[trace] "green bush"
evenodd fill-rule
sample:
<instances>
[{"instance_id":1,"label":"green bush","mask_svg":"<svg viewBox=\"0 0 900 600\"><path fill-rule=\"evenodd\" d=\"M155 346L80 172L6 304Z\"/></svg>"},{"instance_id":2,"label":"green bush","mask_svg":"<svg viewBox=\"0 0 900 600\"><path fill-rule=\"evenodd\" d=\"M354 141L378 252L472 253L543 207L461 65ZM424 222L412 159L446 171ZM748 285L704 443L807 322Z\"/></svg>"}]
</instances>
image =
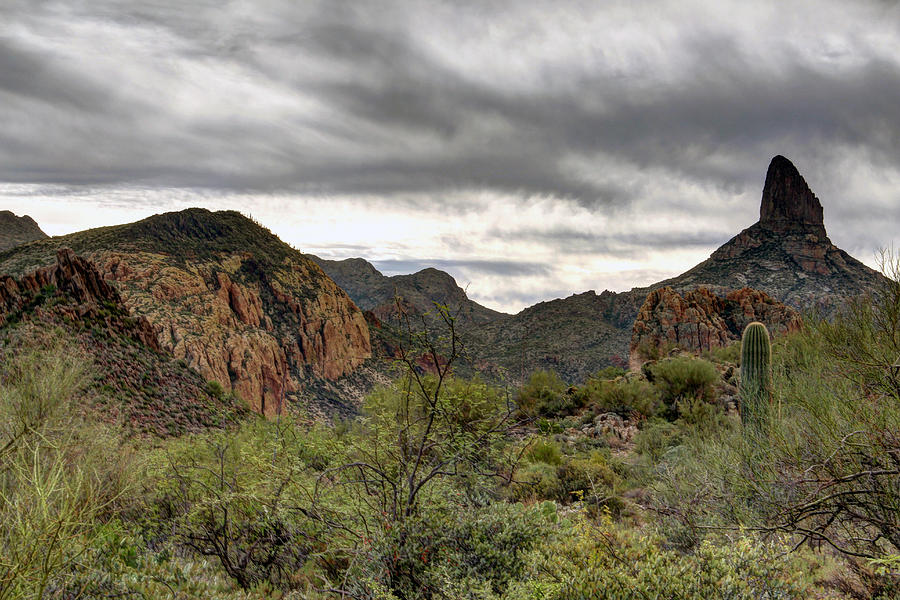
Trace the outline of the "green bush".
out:
<instances>
[{"instance_id":1,"label":"green bush","mask_svg":"<svg viewBox=\"0 0 900 600\"><path fill-rule=\"evenodd\" d=\"M714 365L707 360L688 357L677 357L657 362L652 368L654 385L659 389L662 401L670 411L674 410L676 402L689 398L694 398L709 402L715 400L715 384L719 379L719 375Z\"/></svg>"},{"instance_id":2,"label":"green bush","mask_svg":"<svg viewBox=\"0 0 900 600\"><path fill-rule=\"evenodd\" d=\"M603 368L593 375L590 379L601 380L613 380L626 375L627 370L621 367L612 366L608 366Z\"/></svg>"},{"instance_id":3,"label":"green bush","mask_svg":"<svg viewBox=\"0 0 900 600\"><path fill-rule=\"evenodd\" d=\"M516 395L516 403L520 412L529 417L541 416L546 417L554 417L569 414L576 406L575 400L567 392L568 386L554 371L540 370L533 373L529 379Z\"/></svg>"},{"instance_id":4,"label":"green bush","mask_svg":"<svg viewBox=\"0 0 900 600\"><path fill-rule=\"evenodd\" d=\"M106 426L80 418L77 401L90 374L84 357L75 349L52 344L47 347L19 347L0 368L0 537L0 598L43 598L50 588L62 585L73 567L81 561L96 540L98 524L117 512L130 492L136 467L131 452L121 446L117 434Z\"/></svg>"},{"instance_id":5,"label":"green bush","mask_svg":"<svg viewBox=\"0 0 900 600\"><path fill-rule=\"evenodd\" d=\"M676 425L661 419L652 419L644 423L635 437L635 448L638 453L649 458L653 462L659 461L667 450L681 443L681 431Z\"/></svg>"},{"instance_id":6,"label":"green bush","mask_svg":"<svg viewBox=\"0 0 900 600\"><path fill-rule=\"evenodd\" d=\"M344 592L355 598L383 598L387 600L439 598L494 598L512 581L523 576L530 552L548 533L555 515L548 515L543 504L527 508L519 504L496 503L483 507L453 505L454 495L445 495L446 502L431 505L428 510L398 527L383 527L364 541L360 559L348 568Z\"/></svg>"},{"instance_id":7,"label":"green bush","mask_svg":"<svg viewBox=\"0 0 900 600\"><path fill-rule=\"evenodd\" d=\"M557 444L549 440L539 439L532 445L527 454L528 459L532 462L539 462L551 465L560 465L563 459L562 454Z\"/></svg>"},{"instance_id":8,"label":"green bush","mask_svg":"<svg viewBox=\"0 0 900 600\"><path fill-rule=\"evenodd\" d=\"M608 463L606 458L601 452L593 452L589 456L561 457L557 460L555 455L548 461L533 461L519 469L515 474L516 483L511 489L511 497L516 500L553 500L563 504L581 501L594 508L617 501L614 491L621 481L620 477Z\"/></svg>"},{"instance_id":9,"label":"green bush","mask_svg":"<svg viewBox=\"0 0 900 600\"><path fill-rule=\"evenodd\" d=\"M644 417L650 417L658 413L660 406L660 395L656 387L642 378L622 379L604 380L591 379L577 392L585 398L583 403L590 407L594 415L609 412L614 412L625 417L631 416L633 412Z\"/></svg>"},{"instance_id":10,"label":"green bush","mask_svg":"<svg viewBox=\"0 0 900 600\"><path fill-rule=\"evenodd\" d=\"M713 348L703 353L703 357L714 363L721 364L731 364L738 365L740 362L741 345L738 340L726 346Z\"/></svg>"},{"instance_id":11,"label":"green bush","mask_svg":"<svg viewBox=\"0 0 900 600\"><path fill-rule=\"evenodd\" d=\"M157 526L165 523L166 533L171 532L176 546L195 554L216 559L225 573L245 590L263 584L290 589L294 572L304 564L318 543L319 521L309 518L309 490L318 472L329 463L322 455L337 454L317 437L322 431L316 429L302 436L288 417L276 422L256 420L235 431L214 431L170 443L163 454L157 454L151 470L149 508Z\"/></svg>"},{"instance_id":12,"label":"green bush","mask_svg":"<svg viewBox=\"0 0 900 600\"><path fill-rule=\"evenodd\" d=\"M596 526L577 524L539 548L534 554L528 570L530 577L513 585L505 596L506 600L636 600L650 598L677 598L681 600L755 600L760 598L801 599L819 596L814 583L817 573L806 557L789 554L790 547L778 541L764 542L744 534L705 543L695 553L687 555L664 549L661 539L646 532L623 529L605 518Z\"/></svg>"}]
</instances>

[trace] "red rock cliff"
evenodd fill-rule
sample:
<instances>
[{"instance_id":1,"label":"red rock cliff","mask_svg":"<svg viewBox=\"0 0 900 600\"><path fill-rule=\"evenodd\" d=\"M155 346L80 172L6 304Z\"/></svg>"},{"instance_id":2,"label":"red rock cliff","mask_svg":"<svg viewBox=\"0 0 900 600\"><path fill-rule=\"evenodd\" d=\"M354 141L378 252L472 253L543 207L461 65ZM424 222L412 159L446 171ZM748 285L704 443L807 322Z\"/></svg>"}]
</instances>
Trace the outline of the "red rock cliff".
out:
<instances>
[{"instance_id":1,"label":"red rock cliff","mask_svg":"<svg viewBox=\"0 0 900 600\"><path fill-rule=\"evenodd\" d=\"M208 379L220 382L226 390L237 393L261 414L275 415L282 406L287 394L299 392L308 376L333 380L353 371L371 355L369 332L363 315L344 292L312 262L287 259L283 264L262 271L254 266L252 255L237 253L191 264L174 263L165 255L143 252L100 252L95 255L105 276L117 283L126 305L136 314L146 315L156 332L161 346L187 361Z\"/></svg>"},{"instance_id":2,"label":"red rock cliff","mask_svg":"<svg viewBox=\"0 0 900 600\"><path fill-rule=\"evenodd\" d=\"M718 347L723 347L739 339L744 328L749 322L758 321L765 323L774 334L797 330L801 324L799 313L794 309L774 300L763 292L747 288L731 291L721 297L704 287L679 294L670 287L664 287L650 292L640 310L632 328L629 361L632 368L638 367L642 360L641 354L648 349L659 349L669 346L676 346L693 351L705 351Z\"/></svg>"}]
</instances>

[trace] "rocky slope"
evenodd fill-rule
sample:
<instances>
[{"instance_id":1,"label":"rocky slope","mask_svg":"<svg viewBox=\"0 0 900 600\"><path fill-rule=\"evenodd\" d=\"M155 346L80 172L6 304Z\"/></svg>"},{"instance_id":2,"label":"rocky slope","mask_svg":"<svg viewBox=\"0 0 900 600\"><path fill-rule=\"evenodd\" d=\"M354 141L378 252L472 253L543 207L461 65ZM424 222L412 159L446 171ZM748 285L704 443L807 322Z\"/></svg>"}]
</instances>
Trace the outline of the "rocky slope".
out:
<instances>
[{"instance_id":1,"label":"rocky slope","mask_svg":"<svg viewBox=\"0 0 900 600\"><path fill-rule=\"evenodd\" d=\"M213 213L200 208L159 215L132 224L96 229L38 242L0 253L0 272L18 273L37 265L46 264L58 246L68 245L89 258L120 293L124 304L133 315L147 317L160 347L197 369L207 379L219 382L226 392L235 392L255 410L271 416L292 403L319 413L333 409L326 400L339 397L340 379L351 375L372 354L366 320L348 296L313 262L252 221L231 210Z\"/></svg>"},{"instance_id":2,"label":"rocky slope","mask_svg":"<svg viewBox=\"0 0 900 600\"><path fill-rule=\"evenodd\" d=\"M48 237L31 217L27 215L18 217L13 213L7 210L0 211L0 252L31 241Z\"/></svg>"},{"instance_id":3,"label":"rocky slope","mask_svg":"<svg viewBox=\"0 0 900 600\"><path fill-rule=\"evenodd\" d=\"M756 321L765 323L771 333L781 334L798 330L802 324L799 311L774 300L763 292L747 288L729 291L720 296L708 288L700 288L679 293L667 286L649 293L633 324L629 354L629 364L632 369L638 369L644 360L664 352L669 347L677 347L695 352L709 351L714 348L723 347L741 338L742 333L747 324Z\"/></svg>"},{"instance_id":4,"label":"rocky slope","mask_svg":"<svg viewBox=\"0 0 900 600\"><path fill-rule=\"evenodd\" d=\"M79 352L89 364L93 377L83 394L84 406L105 420L120 423L134 431L159 435L171 435L227 424L245 413L246 409L233 398L209 389L204 378L186 364L161 349L154 330L147 318L131 316L117 290L105 280L94 264L78 256L71 249L60 249L53 264L33 271L18 279L0 275L0 358L37 346L65 343L68 351Z\"/></svg>"}]
</instances>

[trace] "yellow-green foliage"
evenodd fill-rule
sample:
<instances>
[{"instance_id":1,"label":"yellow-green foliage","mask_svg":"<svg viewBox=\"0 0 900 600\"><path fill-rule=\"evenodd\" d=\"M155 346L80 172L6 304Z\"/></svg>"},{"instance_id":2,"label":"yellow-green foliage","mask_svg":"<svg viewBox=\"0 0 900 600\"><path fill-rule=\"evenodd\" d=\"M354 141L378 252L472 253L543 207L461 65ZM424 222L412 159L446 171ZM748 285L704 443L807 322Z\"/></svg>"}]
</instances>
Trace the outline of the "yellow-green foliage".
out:
<instances>
[{"instance_id":1,"label":"yellow-green foliage","mask_svg":"<svg viewBox=\"0 0 900 600\"><path fill-rule=\"evenodd\" d=\"M69 348L57 346L48 348L23 348L3 365L0 374L0 598L42 598L51 585L57 585L95 542L97 524L123 502L131 487L132 460L128 451L120 448L119 440L107 427L81 419L73 402L87 375L83 357Z\"/></svg>"},{"instance_id":2,"label":"yellow-green foliage","mask_svg":"<svg viewBox=\"0 0 900 600\"><path fill-rule=\"evenodd\" d=\"M609 463L607 453L596 451L587 456L582 455L573 457L562 455L554 443L542 440L537 442L528 456L529 462L516 471L515 476L516 483L511 490L512 498L520 500L552 500L566 504L582 500L590 507L596 508L605 505L618 509L621 504L617 494L621 478Z\"/></svg>"},{"instance_id":3,"label":"yellow-green foliage","mask_svg":"<svg viewBox=\"0 0 900 600\"><path fill-rule=\"evenodd\" d=\"M570 527L562 527L559 534L533 554L529 578L512 585L504 597L508 600L634 600L650 598L676 598L682 600L755 600L761 598L806 599L814 594L812 565L787 553L789 547L775 542L765 543L745 534L703 543L694 554L684 554L663 548L661 540L653 534L619 527L606 517L597 524L579 523Z\"/></svg>"},{"instance_id":4,"label":"yellow-green foliage","mask_svg":"<svg viewBox=\"0 0 900 600\"><path fill-rule=\"evenodd\" d=\"M567 385L554 371L540 370L533 373L516 395L516 403L520 411L527 416L555 416L569 413L575 407L574 399L566 394Z\"/></svg>"},{"instance_id":5,"label":"yellow-green foliage","mask_svg":"<svg viewBox=\"0 0 900 600\"><path fill-rule=\"evenodd\" d=\"M589 379L578 392L578 396L582 398L581 404L588 406L594 414L609 412L614 412L626 417L630 416L635 413L641 416L648 417L655 415L660 409L660 394L656 387L643 379L635 378L628 379L621 377L613 380L595 379Z\"/></svg>"}]
</instances>

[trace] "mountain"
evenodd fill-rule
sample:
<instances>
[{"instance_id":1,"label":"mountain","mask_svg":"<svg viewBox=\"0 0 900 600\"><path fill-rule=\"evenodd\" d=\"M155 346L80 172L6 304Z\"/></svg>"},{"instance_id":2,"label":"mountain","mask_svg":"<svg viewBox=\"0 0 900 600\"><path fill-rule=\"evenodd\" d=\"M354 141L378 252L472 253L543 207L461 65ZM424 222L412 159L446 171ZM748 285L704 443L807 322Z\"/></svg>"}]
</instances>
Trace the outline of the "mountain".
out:
<instances>
[{"instance_id":1,"label":"mountain","mask_svg":"<svg viewBox=\"0 0 900 600\"><path fill-rule=\"evenodd\" d=\"M372 312L379 320L387 320L396 314L396 298L401 298L404 304L418 313L427 313L435 310L434 302L448 307L464 325L480 325L502 318L504 314L485 307L469 299L464 291L448 273L434 268L427 268L410 275L384 276L372 265L360 257L337 261L322 259L313 255L307 255L314 261L348 294L361 309Z\"/></svg>"},{"instance_id":2,"label":"mountain","mask_svg":"<svg viewBox=\"0 0 900 600\"><path fill-rule=\"evenodd\" d=\"M18 217L13 213L7 210L0 211L0 251L4 250L35 240L46 238L48 237L31 217L26 215Z\"/></svg>"},{"instance_id":3,"label":"mountain","mask_svg":"<svg viewBox=\"0 0 900 600\"><path fill-rule=\"evenodd\" d=\"M596 316L596 323L586 331L586 336L608 336L614 345L593 353L590 360L568 358L562 371L577 380L607 364L618 363L622 356L629 356L631 329L640 309L652 291L667 287L680 294L703 288L726 299L730 292L744 288L761 291L777 301L799 310L814 308L830 314L850 298L872 290L884 282L884 277L835 246L827 237L821 204L795 166L784 156L775 156L770 162L763 187L759 221L741 232L712 253L710 258L678 276L649 286L620 293L607 292L589 298ZM557 333L566 327L567 315L583 315L585 300L576 295L563 300L552 311L545 309L531 317L543 326L532 330L531 339L535 355L545 354L550 357ZM550 367L554 362L545 359L532 361L530 368ZM621 330L621 334L610 334L609 326ZM784 320L788 325L792 317L785 311ZM578 351L584 351L586 344L582 343ZM583 326L580 318L575 326Z\"/></svg>"},{"instance_id":4,"label":"mountain","mask_svg":"<svg viewBox=\"0 0 900 600\"><path fill-rule=\"evenodd\" d=\"M713 306L746 307L746 298L755 298L750 312L771 315L773 327L794 328L792 311L767 308L769 300L800 310L816 307L829 315L849 298L873 289L884 281L884 277L835 246L827 237L821 203L793 164L782 155L771 159L763 187L759 220L714 251L710 258L677 277L621 293L592 291L534 305L514 315L498 313L469 300L448 274L430 268L408 276L385 277L362 259L339 261L314 260L366 310L385 311L397 293L421 311L430 308L432 300L455 307L467 316L459 328L477 370L520 380L538 368L553 369L570 381L578 381L607 365L628 365L633 323L651 291L669 287L673 293L648 309L647 331L665 331L667 327L657 327L685 298L695 299L689 292L702 288L719 299L700 303L711 310ZM705 314L696 324L722 321L721 339L732 338L740 319ZM744 288L752 288L737 300L728 295ZM771 299L757 297L759 291Z\"/></svg>"},{"instance_id":5,"label":"mountain","mask_svg":"<svg viewBox=\"0 0 900 600\"><path fill-rule=\"evenodd\" d=\"M822 206L794 165L783 156L775 156L769 165L763 190L759 221L738 234L719 248L706 260L683 274L654 286L668 285L677 289L704 286L734 289L748 287L764 291L774 298L798 309L817 307L829 314L850 298L871 290L883 281L883 276L835 246L828 238L824 224Z\"/></svg>"},{"instance_id":6,"label":"mountain","mask_svg":"<svg viewBox=\"0 0 900 600\"><path fill-rule=\"evenodd\" d=\"M92 409L93 414L109 422L120 422L131 431L166 436L228 424L248 411L233 397L215 393L199 373L160 348L154 329L146 318L131 316L120 295L102 276L94 264L78 256L69 248L57 251L55 264L36 269L18 279L0 275L0 356L12 355L35 346L52 346L63 343L66 352L76 352L90 365L94 375L83 391L83 407Z\"/></svg>"},{"instance_id":7,"label":"mountain","mask_svg":"<svg viewBox=\"0 0 900 600\"><path fill-rule=\"evenodd\" d=\"M148 319L161 349L186 362L208 380L219 382L226 392L235 392L257 412L272 415L286 405L297 405L317 414L355 409L347 398L359 393L358 369L371 355L369 332L363 315L353 302L315 263L254 222L233 211L211 212L199 208L157 215L135 223L95 229L38 241L0 253L0 273L19 274L52 263L58 248L65 245L95 264L104 278L112 282L130 315Z\"/></svg>"}]
</instances>

